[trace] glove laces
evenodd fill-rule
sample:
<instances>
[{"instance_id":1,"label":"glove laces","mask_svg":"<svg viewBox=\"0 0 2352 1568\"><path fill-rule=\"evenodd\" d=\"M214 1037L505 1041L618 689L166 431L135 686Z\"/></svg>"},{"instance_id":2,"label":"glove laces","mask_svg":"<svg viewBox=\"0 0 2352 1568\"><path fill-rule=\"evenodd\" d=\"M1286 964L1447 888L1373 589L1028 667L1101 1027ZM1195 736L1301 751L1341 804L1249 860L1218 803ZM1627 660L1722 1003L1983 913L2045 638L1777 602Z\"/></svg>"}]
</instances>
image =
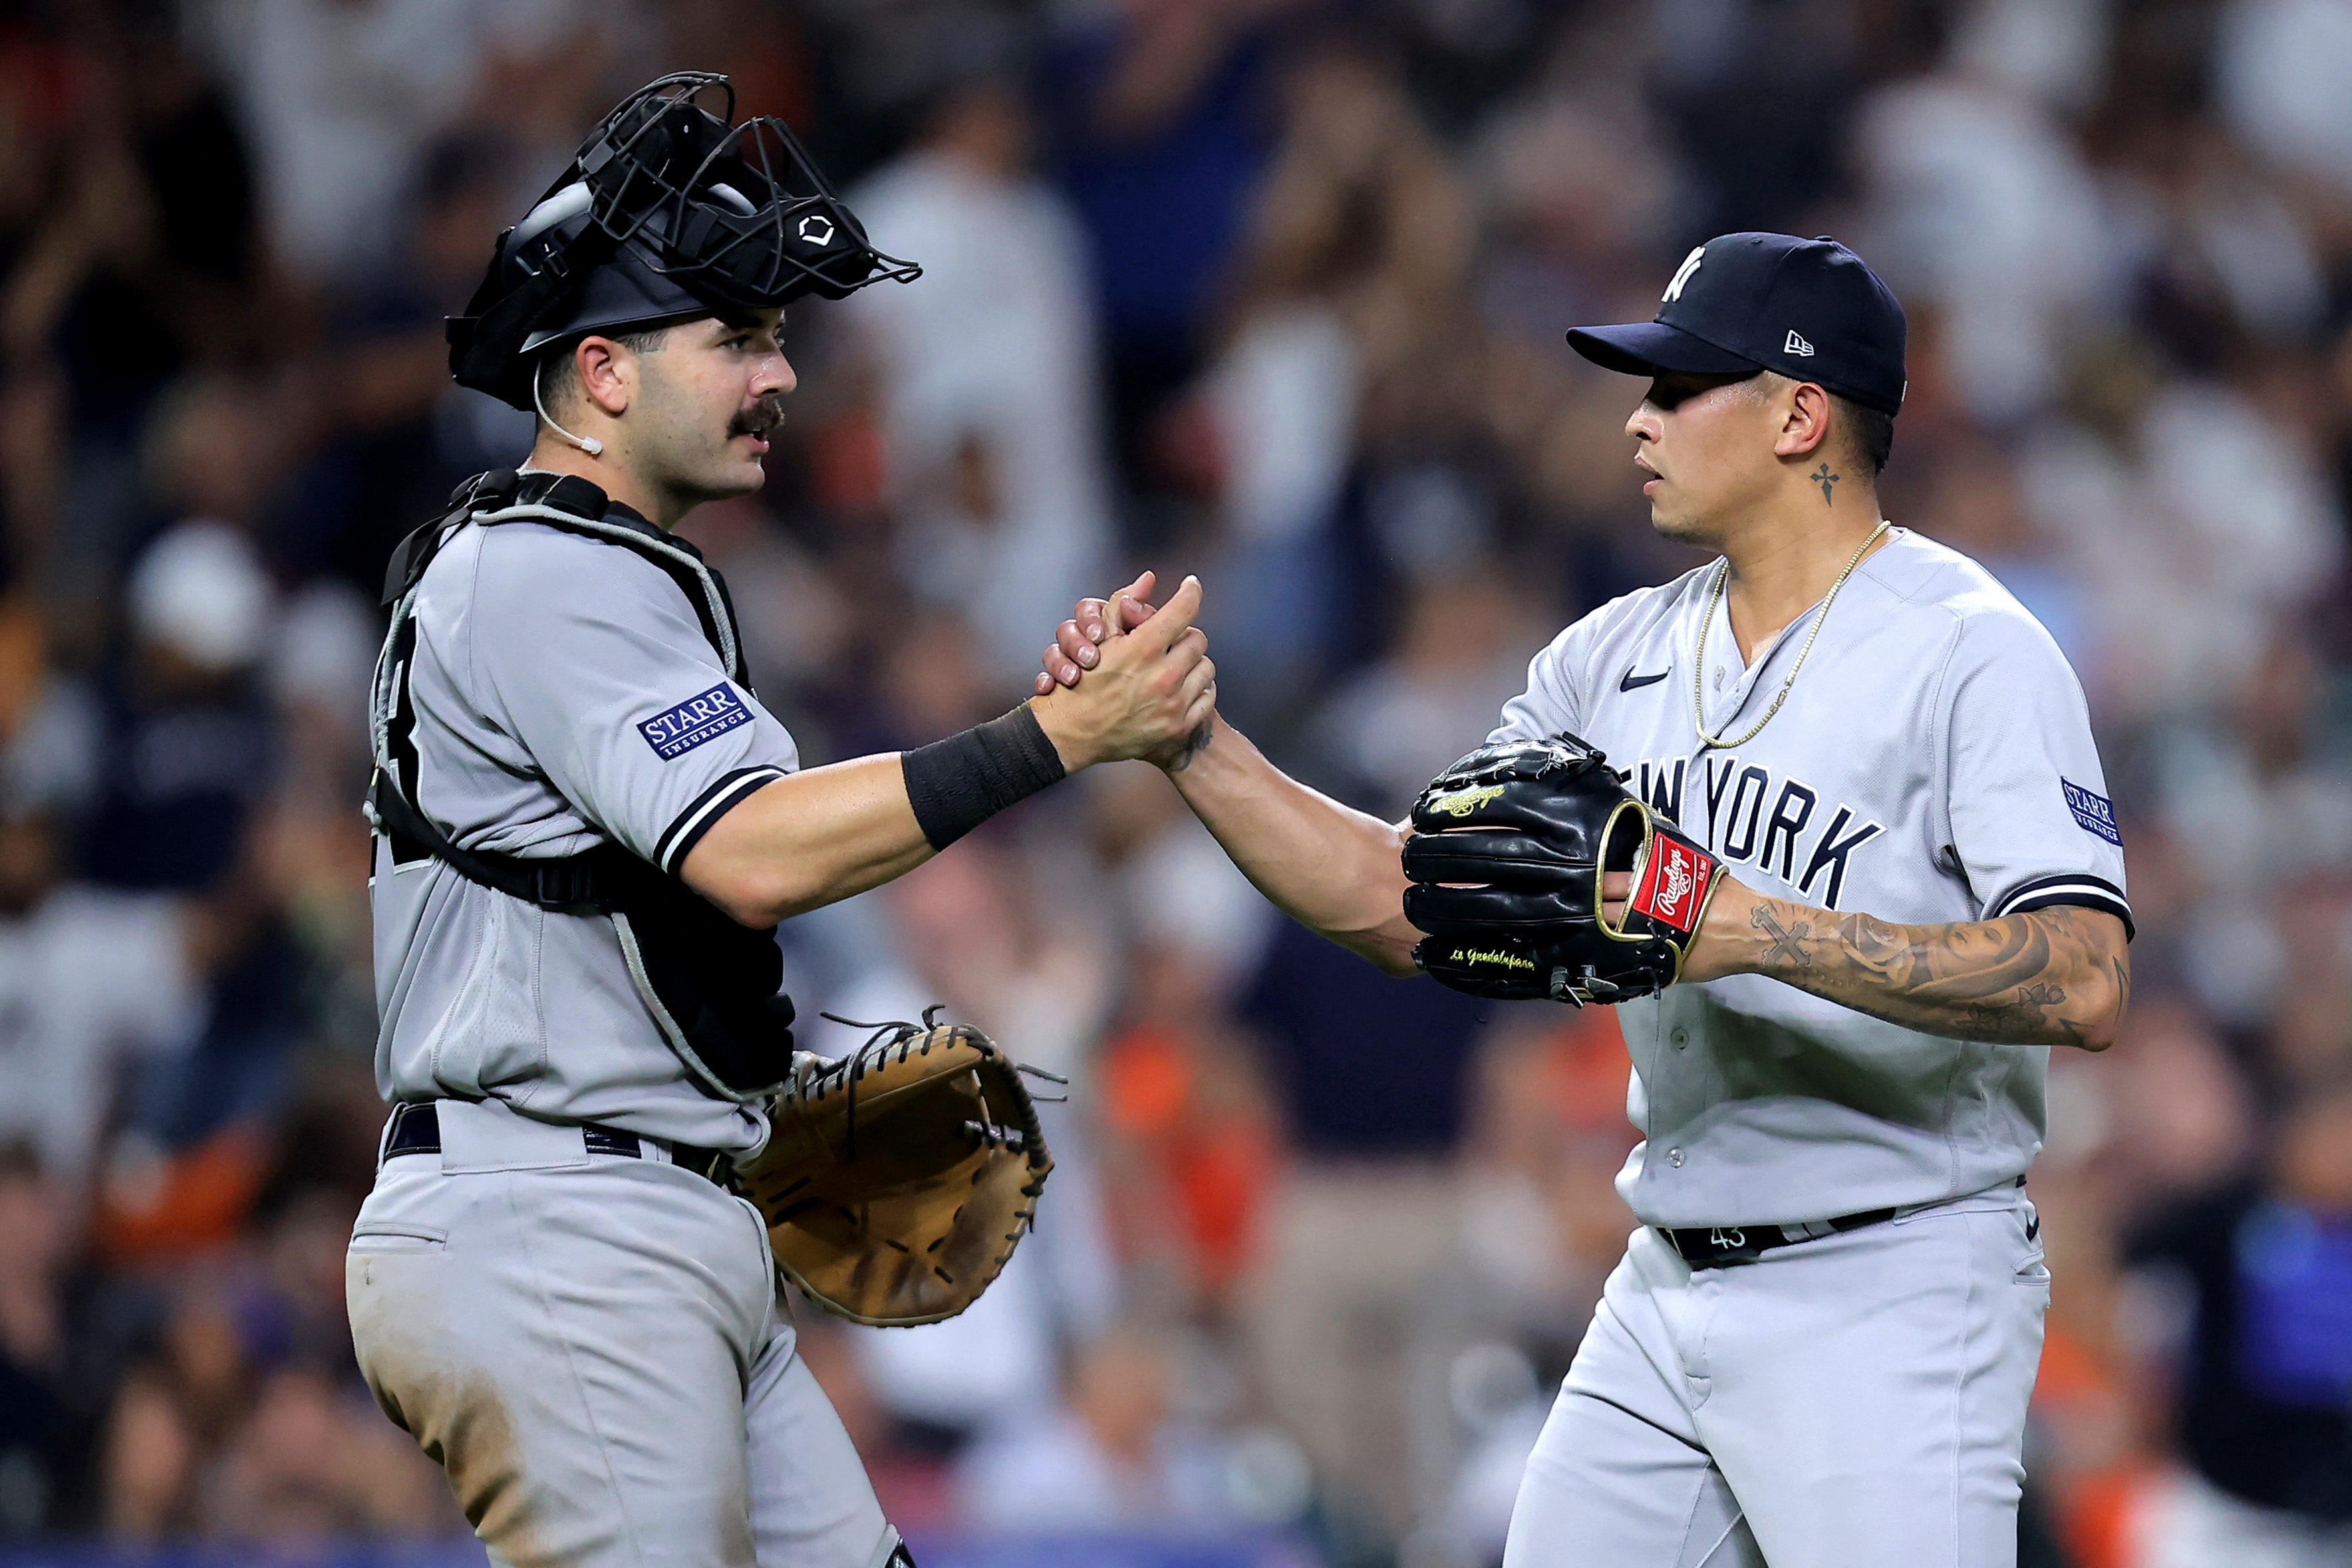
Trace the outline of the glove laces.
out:
<instances>
[{"instance_id":1,"label":"glove laces","mask_svg":"<svg viewBox=\"0 0 2352 1568\"><path fill-rule=\"evenodd\" d=\"M871 1068L879 1066L893 1048L899 1050L901 1061L914 1046L913 1042L939 1027L936 1015L945 1010L945 1004L931 1004L923 1010L920 1023L905 1020L877 1022L856 1020L824 1011L819 1017L847 1027L872 1030L868 1039L850 1054L824 1069L822 1076L841 1075L848 1097L845 1115L845 1158L851 1163L856 1159L857 1084ZM1013 1071L1066 1087L1067 1078L1025 1062L1010 1062ZM1066 1103L1068 1095L1031 1095L1032 1100L1051 1103Z\"/></svg>"}]
</instances>

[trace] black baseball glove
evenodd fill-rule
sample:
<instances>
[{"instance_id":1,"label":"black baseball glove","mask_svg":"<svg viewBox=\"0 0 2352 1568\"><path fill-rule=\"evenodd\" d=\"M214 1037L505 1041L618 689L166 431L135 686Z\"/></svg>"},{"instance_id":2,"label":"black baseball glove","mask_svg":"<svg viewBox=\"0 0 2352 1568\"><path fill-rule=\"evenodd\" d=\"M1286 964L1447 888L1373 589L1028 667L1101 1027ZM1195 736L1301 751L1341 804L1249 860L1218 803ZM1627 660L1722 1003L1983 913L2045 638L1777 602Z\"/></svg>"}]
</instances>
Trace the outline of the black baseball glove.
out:
<instances>
[{"instance_id":1,"label":"black baseball glove","mask_svg":"<svg viewBox=\"0 0 2352 1568\"><path fill-rule=\"evenodd\" d=\"M1414 804L1402 867L1412 883L1402 902L1407 920L1427 935L1414 951L1416 964L1450 988L1493 998L1613 1003L1654 993L1675 981L1720 876L1718 862L1631 791L1602 753L1573 734L1553 738L1483 747L1433 779ZM1622 915L1613 924L1602 899L1602 876L1622 871L1633 878Z\"/></svg>"}]
</instances>

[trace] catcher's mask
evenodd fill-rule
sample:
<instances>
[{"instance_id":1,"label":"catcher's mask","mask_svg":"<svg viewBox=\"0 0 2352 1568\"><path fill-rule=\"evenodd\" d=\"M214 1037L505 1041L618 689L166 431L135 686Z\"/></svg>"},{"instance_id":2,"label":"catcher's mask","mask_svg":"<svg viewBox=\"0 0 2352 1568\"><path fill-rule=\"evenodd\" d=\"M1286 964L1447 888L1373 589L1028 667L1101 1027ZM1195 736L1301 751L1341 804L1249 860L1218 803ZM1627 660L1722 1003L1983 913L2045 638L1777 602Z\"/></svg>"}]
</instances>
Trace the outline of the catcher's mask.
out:
<instances>
[{"instance_id":1,"label":"catcher's mask","mask_svg":"<svg viewBox=\"0 0 2352 1568\"><path fill-rule=\"evenodd\" d=\"M734 93L725 75L688 71L661 78L627 97L591 132L572 162L520 223L503 233L466 313L446 323L453 377L522 410L532 409L534 362L548 347L591 333L641 329L713 315L735 321L810 293L835 300L880 278L911 282L921 269L874 249L856 218L831 191L786 124L764 115L734 124ZM724 95L723 113L714 114L698 101L712 90Z\"/></svg>"}]
</instances>

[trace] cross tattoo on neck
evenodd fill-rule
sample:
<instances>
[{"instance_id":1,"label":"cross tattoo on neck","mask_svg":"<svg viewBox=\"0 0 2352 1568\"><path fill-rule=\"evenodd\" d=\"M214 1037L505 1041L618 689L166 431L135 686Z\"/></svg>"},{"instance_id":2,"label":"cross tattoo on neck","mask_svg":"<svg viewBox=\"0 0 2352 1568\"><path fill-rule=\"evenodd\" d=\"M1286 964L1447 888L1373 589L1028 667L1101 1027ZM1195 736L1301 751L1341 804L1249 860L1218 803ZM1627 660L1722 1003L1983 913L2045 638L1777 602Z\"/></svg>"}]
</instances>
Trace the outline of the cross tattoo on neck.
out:
<instances>
[{"instance_id":1,"label":"cross tattoo on neck","mask_svg":"<svg viewBox=\"0 0 2352 1568\"><path fill-rule=\"evenodd\" d=\"M1808 477L1812 481L1819 484L1822 489L1825 505L1833 505L1832 486L1842 478L1841 475L1832 473L1824 461L1814 473Z\"/></svg>"}]
</instances>

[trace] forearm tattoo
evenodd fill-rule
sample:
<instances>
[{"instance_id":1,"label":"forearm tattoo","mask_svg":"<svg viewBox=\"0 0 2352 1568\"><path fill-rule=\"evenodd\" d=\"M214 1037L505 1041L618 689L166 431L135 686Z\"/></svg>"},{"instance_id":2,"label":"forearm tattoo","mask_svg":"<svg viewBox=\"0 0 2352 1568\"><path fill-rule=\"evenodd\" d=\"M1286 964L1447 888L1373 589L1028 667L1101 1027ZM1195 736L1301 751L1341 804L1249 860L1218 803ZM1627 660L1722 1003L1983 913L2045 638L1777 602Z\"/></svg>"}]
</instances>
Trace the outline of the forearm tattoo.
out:
<instances>
[{"instance_id":1,"label":"forearm tattoo","mask_svg":"<svg viewBox=\"0 0 2352 1568\"><path fill-rule=\"evenodd\" d=\"M1990 921L1934 925L1898 925L1864 914L1839 914L1768 899L1751 911L1758 971L1885 1021L1954 1038L2000 1043L2103 1045L2129 996L2129 967L2088 911L2063 905Z\"/></svg>"}]
</instances>

